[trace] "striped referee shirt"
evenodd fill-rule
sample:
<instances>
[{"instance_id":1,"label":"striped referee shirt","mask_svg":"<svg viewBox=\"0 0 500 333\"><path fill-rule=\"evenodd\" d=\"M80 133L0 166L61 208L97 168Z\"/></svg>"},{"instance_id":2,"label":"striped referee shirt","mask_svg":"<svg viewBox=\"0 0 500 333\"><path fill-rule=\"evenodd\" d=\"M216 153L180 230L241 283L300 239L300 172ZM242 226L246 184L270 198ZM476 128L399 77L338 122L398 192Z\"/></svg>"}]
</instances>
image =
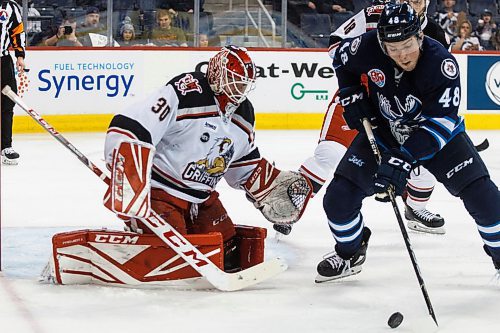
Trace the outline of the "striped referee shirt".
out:
<instances>
[{"instance_id":1,"label":"striped referee shirt","mask_svg":"<svg viewBox=\"0 0 500 333\"><path fill-rule=\"evenodd\" d=\"M22 20L22 16L20 8L16 2L9 0L2 0L0 8L0 44L2 57L9 55L9 48L11 45L15 52L15 57L25 57L26 34L25 34Z\"/></svg>"}]
</instances>

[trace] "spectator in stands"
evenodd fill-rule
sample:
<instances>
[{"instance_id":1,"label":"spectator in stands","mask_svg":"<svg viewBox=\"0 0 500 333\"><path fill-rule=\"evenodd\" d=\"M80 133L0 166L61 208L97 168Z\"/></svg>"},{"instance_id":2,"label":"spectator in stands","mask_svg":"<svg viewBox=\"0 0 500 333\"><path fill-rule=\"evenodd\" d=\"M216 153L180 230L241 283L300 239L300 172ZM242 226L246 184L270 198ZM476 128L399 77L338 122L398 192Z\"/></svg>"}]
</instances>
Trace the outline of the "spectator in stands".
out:
<instances>
[{"instance_id":1,"label":"spectator in stands","mask_svg":"<svg viewBox=\"0 0 500 333\"><path fill-rule=\"evenodd\" d=\"M203 34L203 33L199 35L199 46L202 47L208 47L209 45L209 39L207 34Z\"/></svg>"},{"instance_id":2,"label":"spectator in stands","mask_svg":"<svg viewBox=\"0 0 500 333\"><path fill-rule=\"evenodd\" d=\"M354 5L352 0L326 0L328 1L324 1L330 6L332 14L333 13L350 11L351 12L355 11L354 10Z\"/></svg>"},{"instance_id":3,"label":"spectator in stands","mask_svg":"<svg viewBox=\"0 0 500 333\"><path fill-rule=\"evenodd\" d=\"M328 14L339 12L354 11L354 5L352 0L310 0L308 3L308 7L315 11L319 13Z\"/></svg>"},{"instance_id":4,"label":"spectator in stands","mask_svg":"<svg viewBox=\"0 0 500 333\"><path fill-rule=\"evenodd\" d=\"M167 9L172 10L171 13L175 15L177 11L192 13L194 12L194 0L158 0L157 3L157 8L163 9ZM203 12L203 8L204 0L200 0L200 12Z\"/></svg>"},{"instance_id":5,"label":"spectator in stands","mask_svg":"<svg viewBox=\"0 0 500 333\"><path fill-rule=\"evenodd\" d=\"M493 46L493 50L500 51L500 30L497 30L493 36L492 35L492 40L491 42Z\"/></svg>"},{"instance_id":6,"label":"spectator in stands","mask_svg":"<svg viewBox=\"0 0 500 333\"><path fill-rule=\"evenodd\" d=\"M289 22L297 26L300 26L300 16L303 14L309 14L318 13L315 9L311 8L310 5L311 1L307 0L288 0L287 3L287 18ZM277 12L281 12L281 8L282 0L273 0L272 6L273 10Z\"/></svg>"},{"instance_id":7,"label":"spectator in stands","mask_svg":"<svg viewBox=\"0 0 500 333\"><path fill-rule=\"evenodd\" d=\"M34 2L29 0L28 5L28 13L27 32L29 35L41 32L41 21L37 20L33 20L33 18L37 16L41 16L40 12L34 7Z\"/></svg>"},{"instance_id":8,"label":"spectator in stands","mask_svg":"<svg viewBox=\"0 0 500 333\"><path fill-rule=\"evenodd\" d=\"M472 23L468 20L464 20L458 25L459 29L458 37L457 35L452 41L451 48L452 51L456 51L460 50L465 51L475 51L483 49L477 37L472 37Z\"/></svg>"},{"instance_id":9,"label":"spectator in stands","mask_svg":"<svg viewBox=\"0 0 500 333\"><path fill-rule=\"evenodd\" d=\"M486 9L482 14L480 19L478 20L475 32L475 34L479 39L480 44L485 49L490 50L494 49L493 45L491 44L492 36L496 33L497 27L496 23L493 20L493 16L492 12Z\"/></svg>"},{"instance_id":10,"label":"spectator in stands","mask_svg":"<svg viewBox=\"0 0 500 333\"><path fill-rule=\"evenodd\" d=\"M447 34L450 39L454 38L458 32L453 29L455 28L459 13L455 12L454 9L456 2L455 0L443 0L443 8L436 13L434 19Z\"/></svg>"},{"instance_id":11,"label":"spectator in stands","mask_svg":"<svg viewBox=\"0 0 500 333\"><path fill-rule=\"evenodd\" d=\"M89 7L86 11L85 20L79 27L79 33L76 35L83 46L101 46L107 42L103 40L106 39L107 31L106 27L100 23L100 10L96 7Z\"/></svg>"},{"instance_id":12,"label":"spectator in stands","mask_svg":"<svg viewBox=\"0 0 500 333\"><path fill-rule=\"evenodd\" d=\"M130 23L126 23L122 25L120 29L120 33L118 39L118 43L122 46L137 46L141 45L139 41L135 39L135 37L136 39L134 26Z\"/></svg>"},{"instance_id":13,"label":"spectator in stands","mask_svg":"<svg viewBox=\"0 0 500 333\"><path fill-rule=\"evenodd\" d=\"M186 37L182 29L172 26L172 18L171 14L168 10L164 9L159 9L157 12L157 27L152 30L150 37L150 42L157 46L180 46L187 47Z\"/></svg>"},{"instance_id":14,"label":"spectator in stands","mask_svg":"<svg viewBox=\"0 0 500 333\"><path fill-rule=\"evenodd\" d=\"M64 19L62 23L58 28L55 34L48 38L44 42L45 46L57 46L62 47L60 46L73 47L81 47L82 45L76 36L76 28L77 26L76 21L73 17L69 17Z\"/></svg>"}]
</instances>

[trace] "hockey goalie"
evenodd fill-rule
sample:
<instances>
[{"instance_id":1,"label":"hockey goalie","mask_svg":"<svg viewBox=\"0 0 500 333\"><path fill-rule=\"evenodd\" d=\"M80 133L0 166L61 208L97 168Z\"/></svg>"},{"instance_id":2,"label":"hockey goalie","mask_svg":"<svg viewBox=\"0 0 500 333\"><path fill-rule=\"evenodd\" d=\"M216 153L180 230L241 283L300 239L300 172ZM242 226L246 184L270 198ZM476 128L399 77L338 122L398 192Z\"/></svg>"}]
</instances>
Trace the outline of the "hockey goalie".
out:
<instances>
[{"instance_id":1,"label":"hockey goalie","mask_svg":"<svg viewBox=\"0 0 500 333\"><path fill-rule=\"evenodd\" d=\"M106 163L111 172L109 187L104 198L104 205L117 214L126 223L126 232L99 230L83 230L55 235L53 239L53 256L45 275L62 284L79 283L97 283L121 285L159 284L171 281L198 279L200 274L148 229L143 220L155 212L221 269L227 272L235 272L249 268L264 261L265 228L235 225L223 205L215 188L223 177L232 188L243 190L252 203L271 223L292 224L299 220L312 193L310 182L297 172L281 171L261 156L254 140L254 108L246 96L255 86L256 69L245 48L226 46L210 59L206 74L199 72L183 73L173 78L144 101L131 106L113 117L107 132L104 151Z\"/></svg>"}]
</instances>

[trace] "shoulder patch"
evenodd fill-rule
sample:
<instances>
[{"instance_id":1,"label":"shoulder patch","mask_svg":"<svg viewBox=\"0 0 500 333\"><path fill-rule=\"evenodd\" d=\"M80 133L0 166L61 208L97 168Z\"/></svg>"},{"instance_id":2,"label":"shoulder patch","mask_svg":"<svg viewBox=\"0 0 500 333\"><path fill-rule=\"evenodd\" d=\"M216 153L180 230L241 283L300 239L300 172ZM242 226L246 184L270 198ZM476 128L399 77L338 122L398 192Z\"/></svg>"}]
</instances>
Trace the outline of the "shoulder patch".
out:
<instances>
[{"instance_id":1,"label":"shoulder patch","mask_svg":"<svg viewBox=\"0 0 500 333\"><path fill-rule=\"evenodd\" d=\"M452 59L448 58L444 60L443 61L441 65L441 71L444 76L452 80L457 78L459 73L456 63L452 60Z\"/></svg>"},{"instance_id":2,"label":"shoulder patch","mask_svg":"<svg viewBox=\"0 0 500 333\"><path fill-rule=\"evenodd\" d=\"M350 46L350 53L353 55L355 55L358 50L359 47L361 43L361 36L359 36L351 41Z\"/></svg>"},{"instance_id":3,"label":"shoulder patch","mask_svg":"<svg viewBox=\"0 0 500 333\"><path fill-rule=\"evenodd\" d=\"M385 74L379 69L370 69L372 70L368 71L368 75L372 82L375 83L378 87L382 88L385 84L385 79L386 81Z\"/></svg>"},{"instance_id":4,"label":"shoulder patch","mask_svg":"<svg viewBox=\"0 0 500 333\"><path fill-rule=\"evenodd\" d=\"M177 81L176 80L175 85L178 90L181 94L185 96L188 92L195 91L196 91L201 94L203 90L198 80L199 79L194 78L191 74L186 74L186 75L182 77Z\"/></svg>"}]
</instances>

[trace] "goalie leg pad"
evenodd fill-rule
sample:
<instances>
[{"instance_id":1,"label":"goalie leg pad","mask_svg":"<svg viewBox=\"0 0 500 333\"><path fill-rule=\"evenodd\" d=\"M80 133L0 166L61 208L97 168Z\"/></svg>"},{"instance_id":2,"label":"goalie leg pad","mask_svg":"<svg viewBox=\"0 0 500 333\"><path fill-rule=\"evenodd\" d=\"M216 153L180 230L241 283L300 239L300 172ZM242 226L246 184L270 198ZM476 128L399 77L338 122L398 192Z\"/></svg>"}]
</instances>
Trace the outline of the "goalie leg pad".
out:
<instances>
[{"instance_id":1,"label":"goalie leg pad","mask_svg":"<svg viewBox=\"0 0 500 333\"><path fill-rule=\"evenodd\" d=\"M243 270L264 262L264 242L267 235L267 230L264 228L240 225L236 225L236 236L224 243L224 268L226 272L233 272Z\"/></svg>"},{"instance_id":2,"label":"goalie leg pad","mask_svg":"<svg viewBox=\"0 0 500 333\"><path fill-rule=\"evenodd\" d=\"M239 239L240 265L241 269L246 269L263 262L264 260L264 242L267 235L267 230L264 228L255 227L240 225L236 225L236 236L235 238Z\"/></svg>"},{"instance_id":3,"label":"goalie leg pad","mask_svg":"<svg viewBox=\"0 0 500 333\"><path fill-rule=\"evenodd\" d=\"M107 208L120 215L131 217L143 218L150 216L150 185L152 162L155 152L155 148L150 144L138 141L123 141L114 152L111 167L110 195L105 195L104 203Z\"/></svg>"},{"instance_id":4,"label":"goalie leg pad","mask_svg":"<svg viewBox=\"0 0 500 333\"><path fill-rule=\"evenodd\" d=\"M174 280L183 280L201 277L198 273L160 239L154 235L143 235L118 231L98 230L79 230L54 235L52 240L53 250L48 271L49 276L45 276L45 280L50 280L58 284L93 284L142 286L151 285L169 285ZM223 268L223 241L220 233L197 235L187 235L186 239L194 245L222 270Z\"/></svg>"},{"instance_id":5,"label":"goalie leg pad","mask_svg":"<svg viewBox=\"0 0 500 333\"><path fill-rule=\"evenodd\" d=\"M298 172L288 171L282 171L276 168L265 159L261 159L243 187L254 204L259 209L266 219L273 223L288 224L292 224L299 220L302 215L313 192L312 186L309 180Z\"/></svg>"}]
</instances>

